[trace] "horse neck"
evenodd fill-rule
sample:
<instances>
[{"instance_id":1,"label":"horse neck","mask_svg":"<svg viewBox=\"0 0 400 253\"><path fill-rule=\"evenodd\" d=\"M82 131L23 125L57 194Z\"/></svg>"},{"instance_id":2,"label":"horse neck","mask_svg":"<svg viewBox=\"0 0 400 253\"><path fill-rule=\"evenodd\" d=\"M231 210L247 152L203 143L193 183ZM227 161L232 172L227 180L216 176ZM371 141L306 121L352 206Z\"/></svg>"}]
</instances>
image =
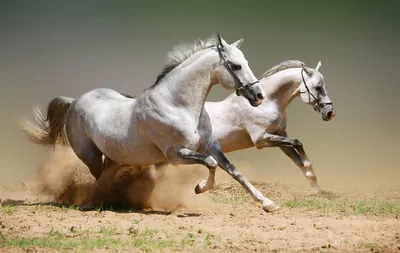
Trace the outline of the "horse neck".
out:
<instances>
[{"instance_id":1,"label":"horse neck","mask_svg":"<svg viewBox=\"0 0 400 253\"><path fill-rule=\"evenodd\" d=\"M191 110L195 115L199 115L203 109L205 101L212 87L211 80L211 73L218 65L220 60L217 51L210 49L205 49L210 51L206 52L197 52L204 55L199 56L195 54L191 57L198 57L198 59L193 61L194 60L188 59L190 63L183 63L174 70L175 73L171 73L172 75L167 80L171 80L168 86L166 85L163 94L167 93L170 97L170 101L172 101L176 107L185 108Z\"/></svg>"},{"instance_id":2,"label":"horse neck","mask_svg":"<svg viewBox=\"0 0 400 253\"><path fill-rule=\"evenodd\" d=\"M263 78L261 82L262 87L266 94L266 98L270 101L274 101L278 106L283 113L294 98L296 98L300 94L298 89L302 81L301 74L301 68L292 68L290 69L283 70L273 75Z\"/></svg>"}]
</instances>

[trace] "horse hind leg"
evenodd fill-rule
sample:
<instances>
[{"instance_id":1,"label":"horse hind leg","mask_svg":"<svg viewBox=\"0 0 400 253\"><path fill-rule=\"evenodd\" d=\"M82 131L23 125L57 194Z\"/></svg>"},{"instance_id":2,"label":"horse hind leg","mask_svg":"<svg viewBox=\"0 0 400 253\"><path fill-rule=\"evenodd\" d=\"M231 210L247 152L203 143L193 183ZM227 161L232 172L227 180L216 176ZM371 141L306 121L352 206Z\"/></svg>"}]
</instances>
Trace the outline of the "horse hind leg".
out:
<instances>
[{"instance_id":1,"label":"horse hind leg","mask_svg":"<svg viewBox=\"0 0 400 253\"><path fill-rule=\"evenodd\" d=\"M80 152L76 154L88 167L91 173L95 178L97 180L99 179L103 171L103 165L102 152L94 145L90 145L90 146L84 149L80 150Z\"/></svg>"},{"instance_id":2,"label":"horse hind leg","mask_svg":"<svg viewBox=\"0 0 400 253\"><path fill-rule=\"evenodd\" d=\"M102 153L93 142L86 137L80 137L79 142L76 141L72 138L70 138L70 142L71 146L78 158L82 160L83 163L89 168L90 172L95 178L97 180L99 179L103 171L103 155Z\"/></svg>"}]
</instances>

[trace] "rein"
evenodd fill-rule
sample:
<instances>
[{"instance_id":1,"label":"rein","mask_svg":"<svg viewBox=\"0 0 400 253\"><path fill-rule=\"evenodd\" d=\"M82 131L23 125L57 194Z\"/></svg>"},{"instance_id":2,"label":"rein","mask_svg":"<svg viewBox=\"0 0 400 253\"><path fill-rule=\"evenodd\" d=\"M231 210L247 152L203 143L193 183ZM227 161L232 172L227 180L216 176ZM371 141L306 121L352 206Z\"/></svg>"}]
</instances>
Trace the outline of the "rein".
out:
<instances>
[{"instance_id":1,"label":"rein","mask_svg":"<svg viewBox=\"0 0 400 253\"><path fill-rule=\"evenodd\" d=\"M226 60L223 56L221 50L222 45L219 43L218 42L217 47L220 58L224 61L224 65L227 70L234 78L237 82L241 84L241 87L236 89L236 95L239 96L240 96L240 92L244 89L248 89L249 88L253 85L259 82L259 80L256 81L252 83L244 85L236 75Z\"/></svg>"},{"instance_id":2,"label":"rein","mask_svg":"<svg viewBox=\"0 0 400 253\"><path fill-rule=\"evenodd\" d=\"M313 108L315 109L313 110L320 112L321 109L327 105L331 105L333 104L332 102L324 103L323 103L313 95L309 89L304 77L303 72L304 72L304 68L303 70L302 68L301 73L302 80L304 84L309 95L310 95L315 99L316 103Z\"/></svg>"}]
</instances>

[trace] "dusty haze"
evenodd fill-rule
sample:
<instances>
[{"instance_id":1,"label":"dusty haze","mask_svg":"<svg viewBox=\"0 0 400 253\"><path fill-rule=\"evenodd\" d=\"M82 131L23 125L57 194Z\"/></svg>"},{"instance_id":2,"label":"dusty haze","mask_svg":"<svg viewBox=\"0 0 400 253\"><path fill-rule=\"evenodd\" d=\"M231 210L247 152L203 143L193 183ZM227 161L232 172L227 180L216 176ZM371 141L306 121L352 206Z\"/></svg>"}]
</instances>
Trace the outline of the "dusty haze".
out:
<instances>
[{"instance_id":1,"label":"dusty haze","mask_svg":"<svg viewBox=\"0 0 400 253\"><path fill-rule=\"evenodd\" d=\"M302 141L308 155L314 164L320 183L327 189L343 189L398 188L400 176L398 157L398 144L400 129L398 109L399 79L396 71L398 66L400 34L398 26L400 19L397 13L400 3L383 1L359 4L343 1L327 3L321 1L269 3L258 1L219 1L203 1L195 3L172 4L165 1L141 2L123 1L108 3L60 3L41 1L36 3L25 1L1 1L0 6L0 78L1 148L0 184L11 184L32 178L45 158L46 150L30 144L18 127L16 120L30 116L32 106L37 105L44 109L51 98L58 95L77 96L94 88L107 87L134 95L152 84L164 65L166 53L175 45L198 38L205 38L218 31L229 43L244 36L245 41L241 48L257 77L275 64L287 59L299 59L314 68L320 59L322 64L321 70L327 82L330 96L333 100L337 115L333 122L323 122L320 116L310 107L297 100L289 107L289 135ZM229 153L228 157L239 167L250 167L265 179L305 187L309 186L300 171L279 149L270 148L259 151L252 149ZM213 89L208 100L216 101L224 98L230 93L218 87Z\"/></svg>"}]
</instances>

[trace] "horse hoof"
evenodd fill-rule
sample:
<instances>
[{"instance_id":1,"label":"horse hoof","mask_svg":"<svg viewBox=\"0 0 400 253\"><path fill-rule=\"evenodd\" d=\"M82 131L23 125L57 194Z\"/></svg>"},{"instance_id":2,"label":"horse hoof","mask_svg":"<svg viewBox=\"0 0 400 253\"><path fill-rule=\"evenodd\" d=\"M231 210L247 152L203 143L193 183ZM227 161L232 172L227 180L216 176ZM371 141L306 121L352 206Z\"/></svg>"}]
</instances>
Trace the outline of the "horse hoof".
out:
<instances>
[{"instance_id":1,"label":"horse hoof","mask_svg":"<svg viewBox=\"0 0 400 253\"><path fill-rule=\"evenodd\" d=\"M202 182L201 180L195 188L195 193L198 194L202 193L208 190L209 189L205 189L207 184L207 180L202 180Z\"/></svg>"},{"instance_id":2,"label":"horse hoof","mask_svg":"<svg viewBox=\"0 0 400 253\"><path fill-rule=\"evenodd\" d=\"M199 183L195 188L194 192L195 190L195 194L199 194L202 193L201 190Z\"/></svg>"},{"instance_id":3,"label":"horse hoof","mask_svg":"<svg viewBox=\"0 0 400 253\"><path fill-rule=\"evenodd\" d=\"M263 210L267 212L272 212L277 210L280 209L280 206L277 205L273 203L273 204L263 206Z\"/></svg>"}]
</instances>

